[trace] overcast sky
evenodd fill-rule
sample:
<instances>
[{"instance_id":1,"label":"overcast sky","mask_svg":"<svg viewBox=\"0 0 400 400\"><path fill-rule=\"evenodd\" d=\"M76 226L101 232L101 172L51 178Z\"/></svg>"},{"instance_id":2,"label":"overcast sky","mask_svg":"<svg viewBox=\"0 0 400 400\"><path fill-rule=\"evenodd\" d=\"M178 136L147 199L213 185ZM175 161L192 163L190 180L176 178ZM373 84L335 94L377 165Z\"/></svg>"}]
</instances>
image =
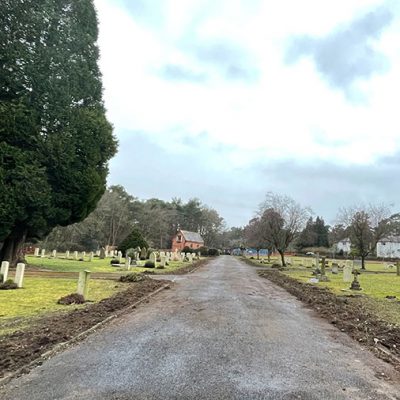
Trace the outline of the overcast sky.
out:
<instances>
[{"instance_id":1,"label":"overcast sky","mask_svg":"<svg viewBox=\"0 0 400 400\"><path fill-rule=\"evenodd\" d=\"M119 152L110 165L109 184L121 184L133 195L143 199L155 197L167 200L177 196L185 200L195 196L217 210L230 226L245 225L268 191L289 195L300 202L332 223L339 207L368 201L393 203L400 210L400 2L369 0L274 0L95 0L100 24L99 41L106 107L119 141Z\"/></svg>"}]
</instances>

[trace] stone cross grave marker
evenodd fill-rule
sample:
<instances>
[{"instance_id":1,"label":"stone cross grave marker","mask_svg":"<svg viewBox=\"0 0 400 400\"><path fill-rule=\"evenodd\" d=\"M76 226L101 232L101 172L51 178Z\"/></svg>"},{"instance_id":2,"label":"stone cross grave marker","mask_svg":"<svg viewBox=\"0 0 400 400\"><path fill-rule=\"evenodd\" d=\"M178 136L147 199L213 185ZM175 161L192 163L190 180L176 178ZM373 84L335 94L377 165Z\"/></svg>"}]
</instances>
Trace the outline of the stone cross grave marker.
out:
<instances>
[{"instance_id":1,"label":"stone cross grave marker","mask_svg":"<svg viewBox=\"0 0 400 400\"><path fill-rule=\"evenodd\" d=\"M14 281L17 285L18 288L22 288L25 269L25 264L23 263L18 263L16 269L16 271Z\"/></svg>"},{"instance_id":2,"label":"stone cross grave marker","mask_svg":"<svg viewBox=\"0 0 400 400\"><path fill-rule=\"evenodd\" d=\"M88 294L88 290L90 274L90 271L86 270L79 272L79 274L77 292L77 293L81 295L86 299Z\"/></svg>"},{"instance_id":3,"label":"stone cross grave marker","mask_svg":"<svg viewBox=\"0 0 400 400\"><path fill-rule=\"evenodd\" d=\"M8 261L4 261L1 263L1 267L0 272L2 274L3 278L3 282L4 282L8 279L9 263Z\"/></svg>"}]
</instances>

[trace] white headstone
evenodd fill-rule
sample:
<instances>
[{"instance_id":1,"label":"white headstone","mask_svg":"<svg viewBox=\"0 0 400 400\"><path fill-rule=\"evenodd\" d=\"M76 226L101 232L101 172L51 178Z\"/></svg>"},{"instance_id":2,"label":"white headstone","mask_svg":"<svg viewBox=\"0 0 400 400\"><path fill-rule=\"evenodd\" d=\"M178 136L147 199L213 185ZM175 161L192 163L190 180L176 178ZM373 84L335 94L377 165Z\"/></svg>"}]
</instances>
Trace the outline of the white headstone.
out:
<instances>
[{"instance_id":1,"label":"white headstone","mask_svg":"<svg viewBox=\"0 0 400 400\"><path fill-rule=\"evenodd\" d=\"M3 276L3 282L4 282L8 279L9 263L8 261L4 261L1 263L1 267L0 272Z\"/></svg>"},{"instance_id":2,"label":"white headstone","mask_svg":"<svg viewBox=\"0 0 400 400\"><path fill-rule=\"evenodd\" d=\"M343 269L343 281L346 282L352 282L352 267L348 266L350 265L345 265Z\"/></svg>"},{"instance_id":3,"label":"white headstone","mask_svg":"<svg viewBox=\"0 0 400 400\"><path fill-rule=\"evenodd\" d=\"M128 270L130 269L131 259L130 257L126 257L125 260L125 266Z\"/></svg>"},{"instance_id":4,"label":"white headstone","mask_svg":"<svg viewBox=\"0 0 400 400\"><path fill-rule=\"evenodd\" d=\"M90 275L90 271L86 270L85 271L81 271L79 274L78 284L77 293L81 295L86 299L88 294L88 286Z\"/></svg>"},{"instance_id":5,"label":"white headstone","mask_svg":"<svg viewBox=\"0 0 400 400\"><path fill-rule=\"evenodd\" d=\"M39 255L40 248L36 247L34 251L34 256L36 257L40 256Z\"/></svg>"},{"instance_id":6,"label":"white headstone","mask_svg":"<svg viewBox=\"0 0 400 400\"><path fill-rule=\"evenodd\" d=\"M14 281L17 285L18 288L22 288L23 284L24 273L25 269L25 264L23 263L18 263L16 269L16 271Z\"/></svg>"},{"instance_id":7,"label":"white headstone","mask_svg":"<svg viewBox=\"0 0 400 400\"><path fill-rule=\"evenodd\" d=\"M84 250L82 253L82 259L84 259L86 255L86 253Z\"/></svg>"},{"instance_id":8,"label":"white headstone","mask_svg":"<svg viewBox=\"0 0 400 400\"><path fill-rule=\"evenodd\" d=\"M78 260L78 251L74 251L74 259L77 260Z\"/></svg>"},{"instance_id":9,"label":"white headstone","mask_svg":"<svg viewBox=\"0 0 400 400\"><path fill-rule=\"evenodd\" d=\"M96 252L96 256L98 256L99 258L101 251L102 250L97 250Z\"/></svg>"},{"instance_id":10,"label":"white headstone","mask_svg":"<svg viewBox=\"0 0 400 400\"><path fill-rule=\"evenodd\" d=\"M58 251L54 250L52 252L52 257L55 258L57 257L57 252Z\"/></svg>"},{"instance_id":11,"label":"white headstone","mask_svg":"<svg viewBox=\"0 0 400 400\"><path fill-rule=\"evenodd\" d=\"M332 274L338 274L338 265L335 261L334 263L333 261L331 269Z\"/></svg>"},{"instance_id":12,"label":"white headstone","mask_svg":"<svg viewBox=\"0 0 400 400\"><path fill-rule=\"evenodd\" d=\"M151 252L150 257L150 261L153 262L155 267L156 267L157 257L155 252Z\"/></svg>"},{"instance_id":13,"label":"white headstone","mask_svg":"<svg viewBox=\"0 0 400 400\"><path fill-rule=\"evenodd\" d=\"M160 257L161 265L160 263L161 268L165 268L166 267L166 263L167 257L164 255L160 255Z\"/></svg>"},{"instance_id":14,"label":"white headstone","mask_svg":"<svg viewBox=\"0 0 400 400\"><path fill-rule=\"evenodd\" d=\"M354 260L353 264L353 268L357 270L361 269L362 265L362 261L360 260Z\"/></svg>"},{"instance_id":15,"label":"white headstone","mask_svg":"<svg viewBox=\"0 0 400 400\"><path fill-rule=\"evenodd\" d=\"M41 252L41 257L44 258L45 256L45 249L42 249Z\"/></svg>"},{"instance_id":16,"label":"white headstone","mask_svg":"<svg viewBox=\"0 0 400 400\"><path fill-rule=\"evenodd\" d=\"M94 256L94 252L92 252L94 251L90 252L89 259L89 261L93 261Z\"/></svg>"}]
</instances>

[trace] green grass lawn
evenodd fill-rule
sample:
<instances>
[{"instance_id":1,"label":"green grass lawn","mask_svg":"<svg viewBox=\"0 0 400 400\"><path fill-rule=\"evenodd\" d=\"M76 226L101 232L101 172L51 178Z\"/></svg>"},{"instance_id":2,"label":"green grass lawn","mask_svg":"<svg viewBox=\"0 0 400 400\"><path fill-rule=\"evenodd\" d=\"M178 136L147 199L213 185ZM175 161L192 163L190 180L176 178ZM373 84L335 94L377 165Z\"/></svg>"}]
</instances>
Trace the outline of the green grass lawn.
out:
<instances>
[{"instance_id":1,"label":"green grass lawn","mask_svg":"<svg viewBox=\"0 0 400 400\"><path fill-rule=\"evenodd\" d=\"M77 279L25 277L24 282L24 288L15 290L0 290L0 335L20 328L27 325L32 318L51 312L56 312L69 311L77 307L84 307L84 305L78 306L74 305L70 306L61 305L57 304L58 299L71 293L77 292ZM118 283L110 280L90 280L89 285L89 289L88 300L97 302L112 295L126 286L122 283Z\"/></svg>"},{"instance_id":2,"label":"green grass lawn","mask_svg":"<svg viewBox=\"0 0 400 400\"><path fill-rule=\"evenodd\" d=\"M53 271L64 272L78 272L84 270L88 270L92 272L101 272L105 273L114 272L125 272L128 270L124 267L111 267L110 262L111 258L101 259L95 258L90 262L88 258L84 261L78 261L76 260L59 258L55 259L45 257L45 258L30 256L26 257L28 264ZM190 263L186 262L170 261L168 266L164 269L150 269L157 273L166 273L171 272L182 267L188 266ZM142 272L150 270L149 268L143 268L132 266L130 270L132 272ZM139 261L142 266L146 261Z\"/></svg>"}]
</instances>

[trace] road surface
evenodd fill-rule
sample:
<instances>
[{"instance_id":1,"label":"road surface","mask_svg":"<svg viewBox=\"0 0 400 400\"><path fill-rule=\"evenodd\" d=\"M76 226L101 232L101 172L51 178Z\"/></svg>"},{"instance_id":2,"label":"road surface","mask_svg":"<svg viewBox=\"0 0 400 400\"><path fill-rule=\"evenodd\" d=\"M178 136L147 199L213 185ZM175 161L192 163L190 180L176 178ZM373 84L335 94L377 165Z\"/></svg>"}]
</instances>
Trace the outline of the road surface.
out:
<instances>
[{"instance_id":1,"label":"road surface","mask_svg":"<svg viewBox=\"0 0 400 400\"><path fill-rule=\"evenodd\" d=\"M264 279L258 277L254 268L228 256L222 256L196 272L179 278L174 286L158 295L154 299L90 336L83 342L50 359L27 375L13 381L0 391L0 399L36 400L75 399L213 399L301 399L305 400L354 399L400 399L400 387L394 382L379 378L394 375L392 369L328 323L321 319L286 292Z\"/></svg>"}]
</instances>

